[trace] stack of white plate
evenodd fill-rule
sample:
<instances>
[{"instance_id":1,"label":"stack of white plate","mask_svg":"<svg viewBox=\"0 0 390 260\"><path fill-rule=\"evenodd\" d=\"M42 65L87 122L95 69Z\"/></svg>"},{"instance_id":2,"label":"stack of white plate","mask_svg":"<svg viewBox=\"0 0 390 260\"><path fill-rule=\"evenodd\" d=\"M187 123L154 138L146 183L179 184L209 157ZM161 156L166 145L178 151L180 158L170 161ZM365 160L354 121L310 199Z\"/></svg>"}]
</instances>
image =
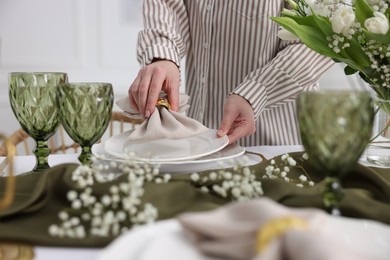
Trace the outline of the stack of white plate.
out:
<instances>
[{"instance_id":1,"label":"stack of white plate","mask_svg":"<svg viewBox=\"0 0 390 260\"><path fill-rule=\"evenodd\" d=\"M260 162L259 158L252 156L246 156L244 161L245 149L237 144L232 144L228 145L229 140L226 136L219 138L216 135L216 130L211 129L198 135L182 139L161 139L139 142L141 143L130 143L126 141L132 130L111 137L103 143L94 145L91 150L98 159L122 161L127 159L131 153L131 158L141 162L160 164L160 171L175 173L183 173L213 169L230 167L238 163L250 165Z\"/></svg>"}]
</instances>

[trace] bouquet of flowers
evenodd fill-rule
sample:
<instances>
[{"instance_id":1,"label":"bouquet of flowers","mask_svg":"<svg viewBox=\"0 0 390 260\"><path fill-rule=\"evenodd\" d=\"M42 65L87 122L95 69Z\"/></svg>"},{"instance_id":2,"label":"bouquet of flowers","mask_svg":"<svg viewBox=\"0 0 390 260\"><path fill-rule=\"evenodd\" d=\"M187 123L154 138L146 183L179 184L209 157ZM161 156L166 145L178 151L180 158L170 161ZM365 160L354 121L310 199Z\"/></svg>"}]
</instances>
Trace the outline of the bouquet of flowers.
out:
<instances>
[{"instance_id":1,"label":"bouquet of flowers","mask_svg":"<svg viewBox=\"0 0 390 260\"><path fill-rule=\"evenodd\" d=\"M278 23L282 28L279 32L279 37L286 40L298 39L313 50L336 61L346 63L345 74L350 75L358 72L360 77L369 84L376 94L383 110L390 116L390 41L389 18L390 13L389 0L353 0L349 1L343 0L286 0L290 8L282 10L282 17L272 17L271 19Z\"/></svg>"}]
</instances>

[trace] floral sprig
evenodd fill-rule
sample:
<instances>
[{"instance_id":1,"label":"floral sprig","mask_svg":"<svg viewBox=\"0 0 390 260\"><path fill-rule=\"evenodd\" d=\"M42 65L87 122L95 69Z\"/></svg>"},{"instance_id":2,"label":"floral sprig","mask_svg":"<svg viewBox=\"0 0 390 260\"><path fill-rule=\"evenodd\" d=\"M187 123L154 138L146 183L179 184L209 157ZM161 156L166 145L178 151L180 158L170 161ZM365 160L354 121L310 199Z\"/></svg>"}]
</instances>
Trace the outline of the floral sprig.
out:
<instances>
[{"instance_id":1,"label":"floral sprig","mask_svg":"<svg viewBox=\"0 0 390 260\"><path fill-rule=\"evenodd\" d=\"M148 181L163 185L169 182L173 176L169 174L160 174L159 165L155 164L142 163L134 160L134 155L129 154L124 161L117 162L113 161L100 163L99 158L95 158L91 168L80 164L72 173L71 178L76 187L65 194L70 206L62 210L58 214L59 223L50 225L48 231L52 237L81 239L88 237L114 237L130 229L135 226L155 222L158 217L158 209L150 203L142 203L142 197L145 193L144 186ZM261 182L253 171L248 167L244 166L246 158L241 161L236 161L233 167L229 169L222 169L204 174L192 173L190 178L195 187L206 193L211 193L232 200L242 201L259 197L264 194ZM270 161L271 165L266 168L268 178L281 178L289 182L296 182L298 186L315 185L312 181L302 174L297 181L287 177L290 167L301 167L292 157L287 154L282 156L282 160L286 164L277 175L278 169L274 160ZM118 173L127 177L109 186L106 192L99 195L92 191L98 183L106 183L117 178ZM302 158L307 159L305 154Z\"/></svg>"},{"instance_id":2,"label":"floral sprig","mask_svg":"<svg viewBox=\"0 0 390 260\"><path fill-rule=\"evenodd\" d=\"M389 18L390 14L389 1L381 0L286 0L290 8L282 11L282 17L271 17L282 27L279 33L279 37L285 40L299 40L313 50L336 61L346 63L345 74L350 75L358 72L360 77L370 85L372 90L376 93L379 100L390 100L390 27ZM390 105L381 106L390 115Z\"/></svg>"},{"instance_id":3,"label":"floral sprig","mask_svg":"<svg viewBox=\"0 0 390 260\"><path fill-rule=\"evenodd\" d=\"M270 164L265 168L266 174L262 178L269 179L281 179L287 182L295 183L297 187L301 187L314 186L315 183L310 179L310 177L301 163L309 158L307 153L303 153L302 157L298 158L298 163L290 154L285 154L281 156L281 163L279 164L273 159L271 159ZM289 176L290 171L292 167L300 169L302 173L297 180Z\"/></svg>"},{"instance_id":4,"label":"floral sprig","mask_svg":"<svg viewBox=\"0 0 390 260\"><path fill-rule=\"evenodd\" d=\"M158 209L149 203L142 204L141 199L144 193L144 186L145 182L165 183L169 182L171 178L170 174L160 175L158 165L143 164L130 159L120 163L112 162L109 165L105 164L96 164L91 168L81 165L72 173L71 180L76 183L77 190L71 190L67 192L67 199L71 206L59 212L58 216L60 223L50 225L48 231L51 236L58 237L65 237L82 239L88 236L105 237L119 235L134 226L154 222L158 216ZM126 181L116 184L110 186L108 192L99 196L93 194L93 184L110 181L117 176L114 172L108 173L102 173L108 169L115 170L127 175Z\"/></svg>"},{"instance_id":5,"label":"floral sprig","mask_svg":"<svg viewBox=\"0 0 390 260\"><path fill-rule=\"evenodd\" d=\"M229 198L234 201L241 201L259 197L264 194L262 187L261 181L257 180L256 176L249 167L242 166L242 163L237 163L231 170L227 169L221 169L217 171L212 171L206 175L200 175L196 173L191 174L191 179L194 184L200 188L202 192L209 193L214 193L224 198Z\"/></svg>"}]
</instances>

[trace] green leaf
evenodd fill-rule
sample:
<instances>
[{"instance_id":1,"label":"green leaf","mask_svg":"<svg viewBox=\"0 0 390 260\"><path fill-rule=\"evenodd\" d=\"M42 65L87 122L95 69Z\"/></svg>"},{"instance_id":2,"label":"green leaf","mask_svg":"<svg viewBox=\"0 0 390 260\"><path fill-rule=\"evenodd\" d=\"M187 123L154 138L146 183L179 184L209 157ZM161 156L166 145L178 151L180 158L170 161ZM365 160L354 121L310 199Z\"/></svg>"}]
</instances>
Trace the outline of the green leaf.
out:
<instances>
[{"instance_id":1,"label":"green leaf","mask_svg":"<svg viewBox=\"0 0 390 260\"><path fill-rule=\"evenodd\" d=\"M344 69L345 76L346 75L352 75L356 73L357 71L357 70L347 65Z\"/></svg>"},{"instance_id":2,"label":"green leaf","mask_svg":"<svg viewBox=\"0 0 390 260\"><path fill-rule=\"evenodd\" d=\"M364 21L369 18L374 16L373 14L374 12L370 5L364 0L356 0L354 5L355 9L355 14L356 18L363 27L364 25Z\"/></svg>"},{"instance_id":3,"label":"green leaf","mask_svg":"<svg viewBox=\"0 0 390 260\"><path fill-rule=\"evenodd\" d=\"M334 34L331 23L328 18L322 17L324 16L319 16L314 13L313 12L313 16L312 16L315 23L317 24L317 28L321 30L326 36L330 36Z\"/></svg>"},{"instance_id":4,"label":"green leaf","mask_svg":"<svg viewBox=\"0 0 390 260\"><path fill-rule=\"evenodd\" d=\"M390 44L390 30L388 31L386 35L379 34L375 34L368 32L364 26L364 24L365 20L374 16L374 11L371 7L366 1L367 0L356 0L356 1L354 5L356 18L361 25L363 30L365 34L368 39L372 39L384 44ZM389 8L386 12L388 17L390 12Z\"/></svg>"},{"instance_id":5,"label":"green leaf","mask_svg":"<svg viewBox=\"0 0 390 260\"><path fill-rule=\"evenodd\" d=\"M276 22L281 26L294 34L305 44L310 48L319 53L329 57L337 57L333 51L328 48L327 44L326 35L322 34L324 33L316 27L312 16L308 16L306 17L271 17L272 20Z\"/></svg>"},{"instance_id":6,"label":"green leaf","mask_svg":"<svg viewBox=\"0 0 390 260\"><path fill-rule=\"evenodd\" d=\"M369 59L362 49L359 43L353 39L350 43L350 47L344 49L339 53L335 53L328 45L327 37L334 34L329 21L323 17L312 15L313 16L299 17L271 17L271 19L287 30L296 35L301 41L303 43L313 50L323 55L343 62L357 70L361 71L365 71L365 68L370 65Z\"/></svg>"},{"instance_id":7,"label":"green leaf","mask_svg":"<svg viewBox=\"0 0 390 260\"><path fill-rule=\"evenodd\" d=\"M385 45L390 44L390 30L388 30L387 34L383 35L384 34L376 34L368 32L366 29L363 29L364 32L367 38L370 39L374 40L380 43L385 44Z\"/></svg>"}]
</instances>

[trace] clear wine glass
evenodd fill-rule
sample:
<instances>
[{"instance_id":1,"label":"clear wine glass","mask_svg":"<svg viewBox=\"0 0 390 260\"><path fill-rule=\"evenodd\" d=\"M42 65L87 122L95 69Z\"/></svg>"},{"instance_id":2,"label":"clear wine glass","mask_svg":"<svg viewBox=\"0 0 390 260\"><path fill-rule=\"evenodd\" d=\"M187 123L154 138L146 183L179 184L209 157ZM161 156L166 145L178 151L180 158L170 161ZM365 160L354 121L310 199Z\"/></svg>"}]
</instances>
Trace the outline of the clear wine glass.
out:
<instances>
[{"instance_id":1,"label":"clear wine glass","mask_svg":"<svg viewBox=\"0 0 390 260\"><path fill-rule=\"evenodd\" d=\"M343 195L343 191L340 180L357 162L368 143L370 138L373 124L374 112L373 100L371 96L368 92L358 91L321 91L319 92L304 92L299 95L297 101L297 111L301 137L303 145L309 157L309 164L319 172L323 173L325 177L325 189L323 193L323 201L329 212L335 215L340 215L339 205Z\"/></svg>"},{"instance_id":2,"label":"clear wine glass","mask_svg":"<svg viewBox=\"0 0 390 260\"><path fill-rule=\"evenodd\" d=\"M43 170L49 168L48 159L50 151L47 145L47 141L55 132L59 124L56 100L57 86L68 81L67 74L62 72L13 72L9 74L9 97L11 106L14 113L21 126L36 142L36 146L33 152L35 154L37 162L33 170L34 172Z\"/></svg>"},{"instance_id":3,"label":"clear wine glass","mask_svg":"<svg viewBox=\"0 0 390 260\"><path fill-rule=\"evenodd\" d=\"M65 130L72 139L81 146L82 151L78 158L81 163L89 166L91 163L91 155L92 157L91 146L101 138L108 126L111 116L114 96L113 95L113 89L111 83L92 83L86 82L84 83L66 83L59 86L57 97L58 102L57 103L60 116L60 120Z\"/></svg>"}]
</instances>

